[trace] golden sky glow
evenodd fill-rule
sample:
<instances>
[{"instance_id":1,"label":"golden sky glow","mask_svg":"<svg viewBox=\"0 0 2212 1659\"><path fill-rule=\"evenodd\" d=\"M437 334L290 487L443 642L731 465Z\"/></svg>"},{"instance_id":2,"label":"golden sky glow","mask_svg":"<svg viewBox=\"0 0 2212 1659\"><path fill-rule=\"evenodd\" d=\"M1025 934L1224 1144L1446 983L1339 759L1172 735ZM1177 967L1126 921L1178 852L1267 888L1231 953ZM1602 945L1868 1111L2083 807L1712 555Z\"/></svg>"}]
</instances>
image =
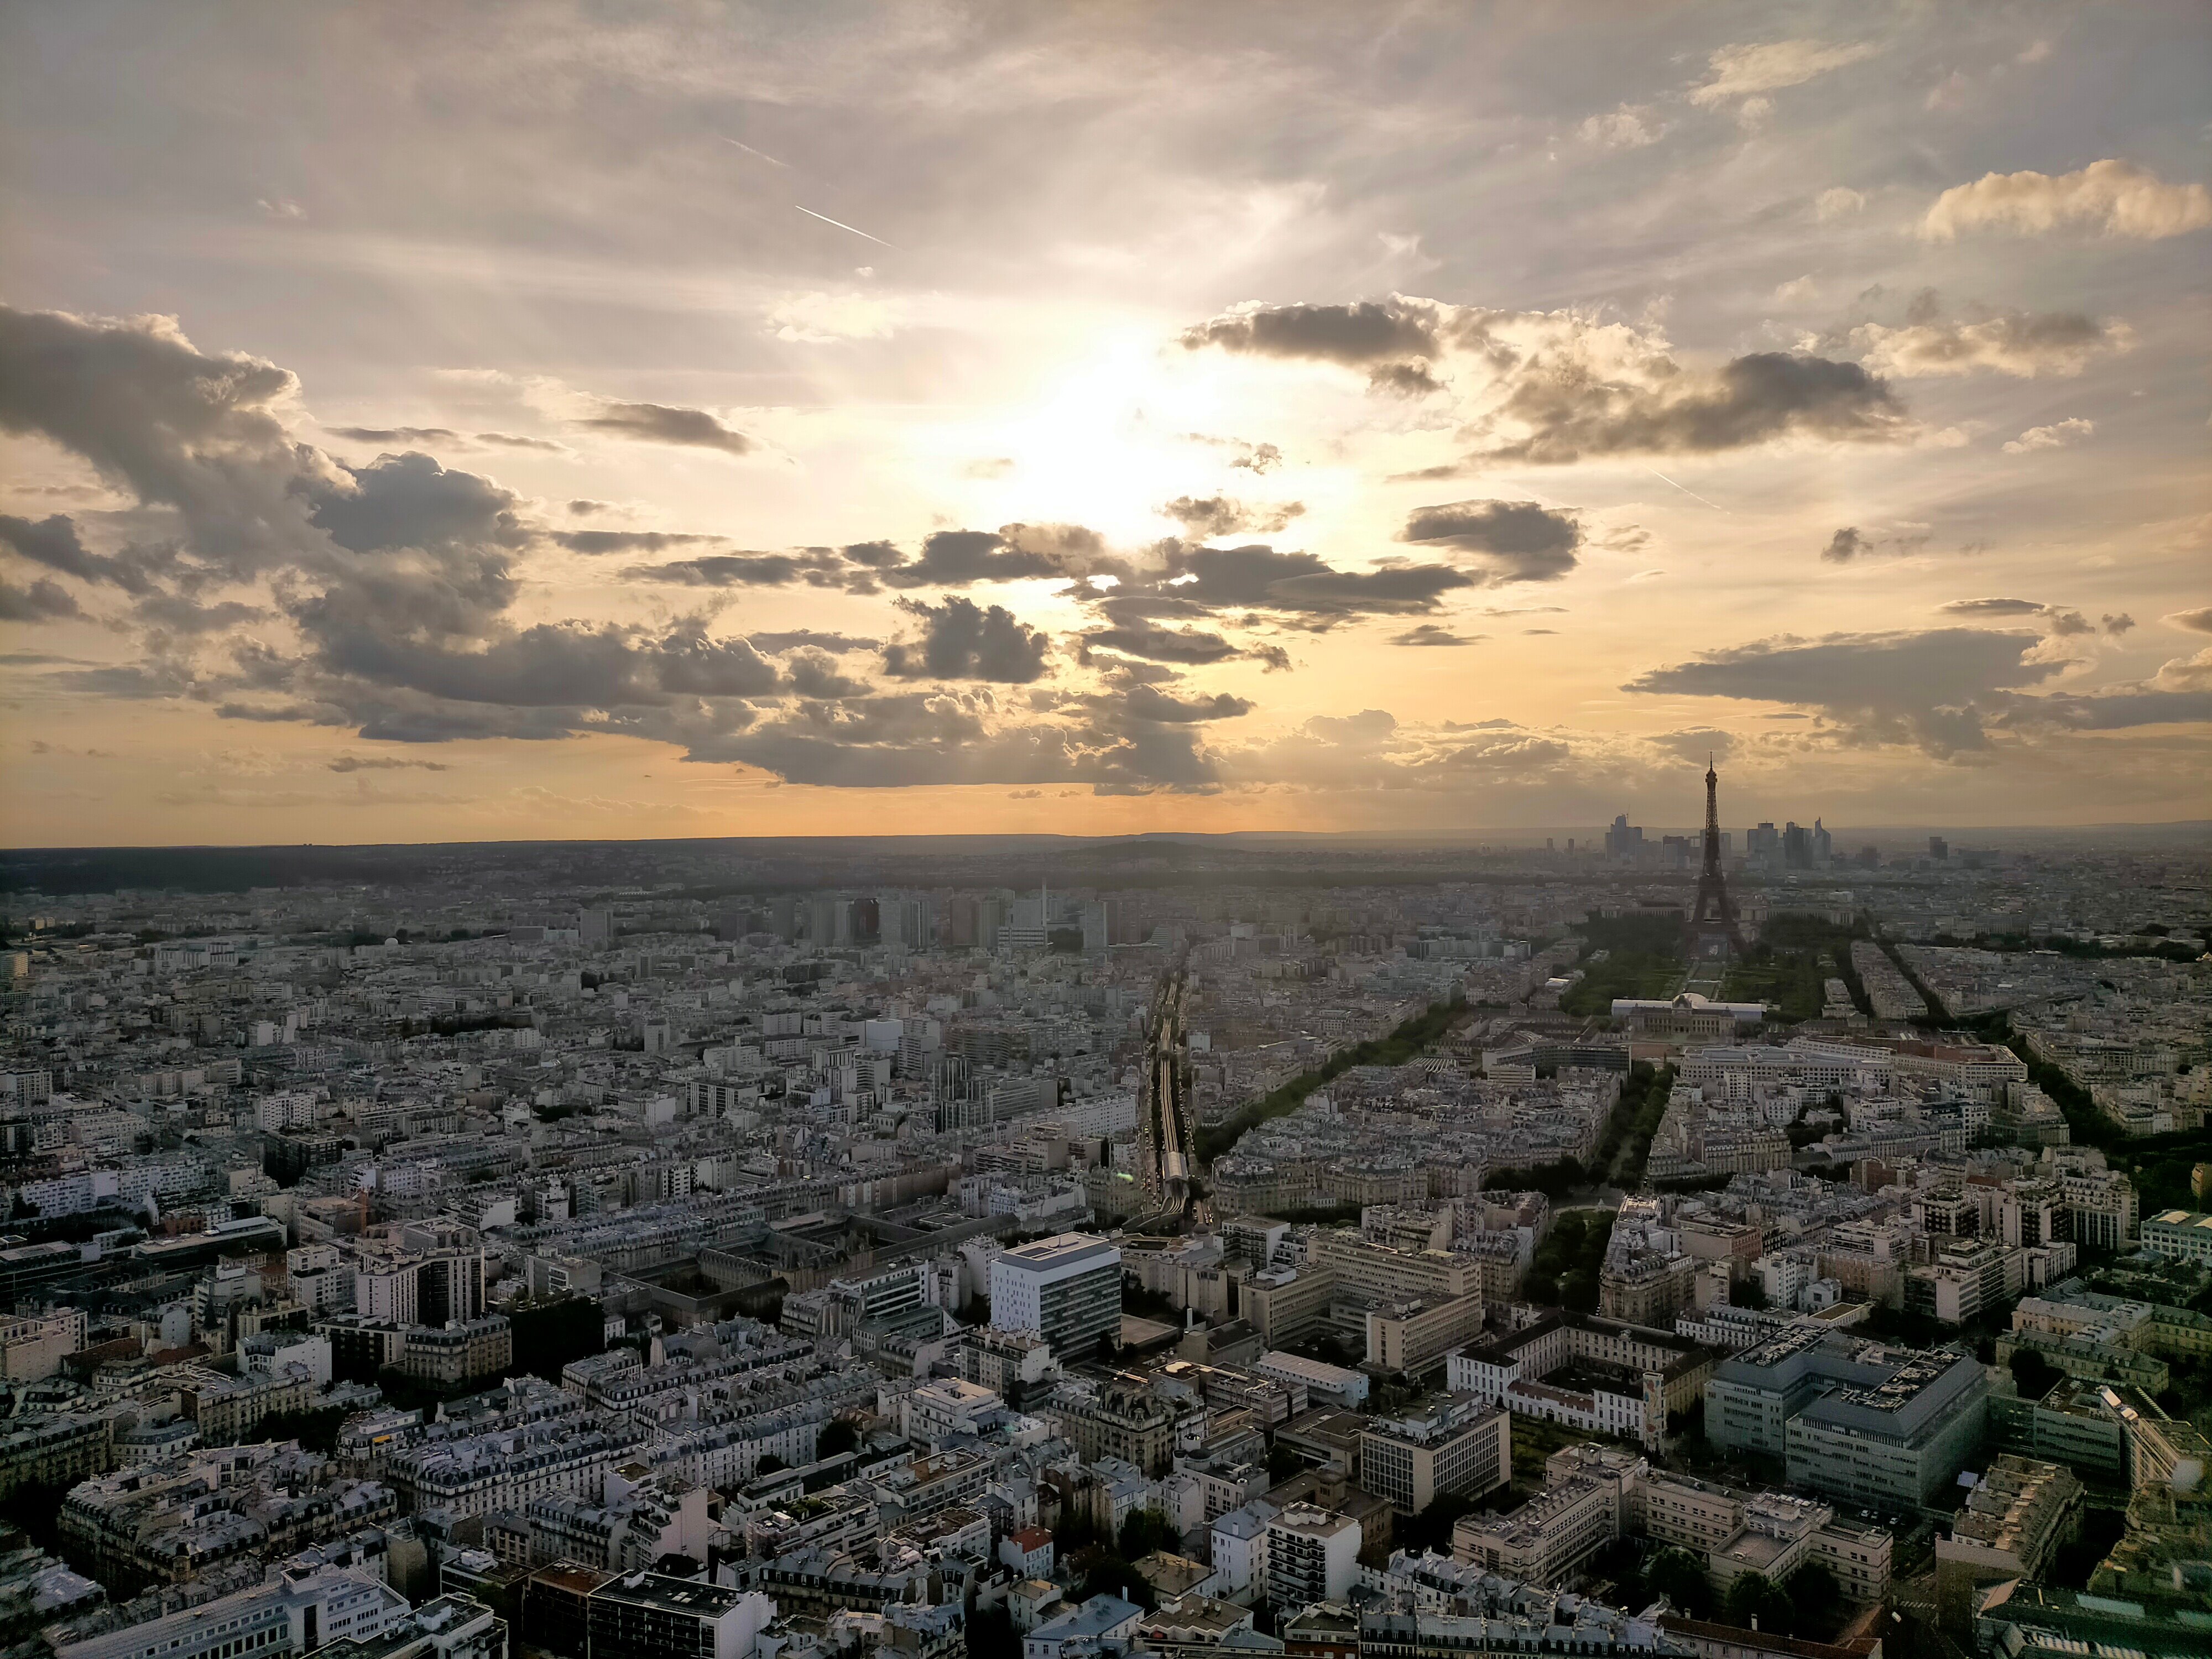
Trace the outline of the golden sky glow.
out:
<instances>
[{"instance_id":1,"label":"golden sky glow","mask_svg":"<svg viewBox=\"0 0 2212 1659\"><path fill-rule=\"evenodd\" d=\"M1180 829L1470 830L1693 822L1705 754L1723 755L1729 816L1869 824L2069 823L2212 817L2212 503L2206 485L2207 15L2198 6L1945 8L763 7L189 8L85 3L0 19L0 831L16 845Z\"/></svg>"}]
</instances>

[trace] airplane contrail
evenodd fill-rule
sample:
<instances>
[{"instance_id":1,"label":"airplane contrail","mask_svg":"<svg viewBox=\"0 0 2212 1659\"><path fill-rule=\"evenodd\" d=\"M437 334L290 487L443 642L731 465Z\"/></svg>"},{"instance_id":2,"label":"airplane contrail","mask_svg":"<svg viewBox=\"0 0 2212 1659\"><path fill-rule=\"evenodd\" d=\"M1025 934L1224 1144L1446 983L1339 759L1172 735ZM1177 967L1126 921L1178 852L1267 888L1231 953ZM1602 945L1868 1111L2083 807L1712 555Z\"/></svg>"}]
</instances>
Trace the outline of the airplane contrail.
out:
<instances>
[{"instance_id":1,"label":"airplane contrail","mask_svg":"<svg viewBox=\"0 0 2212 1659\"><path fill-rule=\"evenodd\" d=\"M782 168L788 168L789 164L725 135L716 135L725 142L759 159Z\"/></svg>"},{"instance_id":2,"label":"airplane contrail","mask_svg":"<svg viewBox=\"0 0 2212 1659\"><path fill-rule=\"evenodd\" d=\"M1647 467L1646 471L1685 494L1718 511L1727 514L1729 510L1700 495L1656 470Z\"/></svg>"},{"instance_id":3,"label":"airplane contrail","mask_svg":"<svg viewBox=\"0 0 2212 1659\"><path fill-rule=\"evenodd\" d=\"M798 211L824 222L898 252L896 246L870 234L794 204Z\"/></svg>"}]
</instances>

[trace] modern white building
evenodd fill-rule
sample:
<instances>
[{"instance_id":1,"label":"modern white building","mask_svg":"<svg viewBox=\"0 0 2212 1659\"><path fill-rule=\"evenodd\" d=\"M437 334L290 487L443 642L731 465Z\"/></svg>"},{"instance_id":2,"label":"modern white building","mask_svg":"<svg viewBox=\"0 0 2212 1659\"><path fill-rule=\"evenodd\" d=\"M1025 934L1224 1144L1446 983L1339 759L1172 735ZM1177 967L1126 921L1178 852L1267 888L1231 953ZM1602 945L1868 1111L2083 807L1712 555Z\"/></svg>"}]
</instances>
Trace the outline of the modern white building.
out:
<instances>
[{"instance_id":1,"label":"modern white building","mask_svg":"<svg viewBox=\"0 0 2212 1659\"><path fill-rule=\"evenodd\" d=\"M1277 1608L1303 1608L1320 1601L1343 1601L1355 1581L1361 1534L1359 1524L1349 1516L1304 1504L1292 1504L1267 1522L1264 1536L1267 1557L1266 1600Z\"/></svg>"},{"instance_id":2,"label":"modern white building","mask_svg":"<svg viewBox=\"0 0 2212 1659\"><path fill-rule=\"evenodd\" d=\"M1121 1319L1121 1253L1114 1244L1087 1234L1067 1233L1018 1246L998 1255L990 1264L990 1323L999 1330L1040 1332L1057 1356L1080 1354L1104 1335L1118 1340Z\"/></svg>"}]
</instances>

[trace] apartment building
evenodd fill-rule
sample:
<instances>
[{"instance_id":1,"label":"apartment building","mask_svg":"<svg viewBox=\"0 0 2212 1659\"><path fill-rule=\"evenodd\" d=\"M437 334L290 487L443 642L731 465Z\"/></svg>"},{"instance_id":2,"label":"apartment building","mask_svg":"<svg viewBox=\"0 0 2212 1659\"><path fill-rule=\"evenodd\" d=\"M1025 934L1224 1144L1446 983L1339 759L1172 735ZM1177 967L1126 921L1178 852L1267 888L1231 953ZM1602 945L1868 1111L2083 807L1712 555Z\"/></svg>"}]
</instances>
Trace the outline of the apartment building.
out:
<instances>
[{"instance_id":1,"label":"apartment building","mask_svg":"<svg viewBox=\"0 0 2212 1659\"><path fill-rule=\"evenodd\" d=\"M1370 1308L1365 1315L1367 1364L1380 1370L1419 1374L1442 1362L1448 1352L1475 1339L1482 1332L1487 1308L1479 1294L1445 1299L1398 1301Z\"/></svg>"},{"instance_id":2,"label":"apartment building","mask_svg":"<svg viewBox=\"0 0 2212 1659\"><path fill-rule=\"evenodd\" d=\"M1504 1407L1461 1392L1446 1391L1413 1411L1376 1421L1360 1435L1360 1482L1367 1491L1389 1500L1400 1511L1417 1514L1443 1492L1476 1498L1510 1480L1511 1468L1510 1415Z\"/></svg>"},{"instance_id":3,"label":"apartment building","mask_svg":"<svg viewBox=\"0 0 2212 1659\"><path fill-rule=\"evenodd\" d=\"M1299 1609L1318 1601L1343 1600L1354 1583L1361 1538L1360 1526L1352 1518L1307 1504L1292 1504L1267 1520L1263 1538L1267 1558L1266 1596L1270 1605L1279 1609Z\"/></svg>"},{"instance_id":4,"label":"apartment building","mask_svg":"<svg viewBox=\"0 0 2212 1659\"><path fill-rule=\"evenodd\" d=\"M1784 1456L1792 1486L1853 1504L1888 1508L1926 1503L1949 1483L1980 1443L1989 1391L1987 1375L1972 1355L1953 1350L1890 1347L1809 1325L1789 1329L1771 1341L1720 1361L1706 1386L1706 1433L1715 1444Z\"/></svg>"},{"instance_id":5,"label":"apartment building","mask_svg":"<svg viewBox=\"0 0 2212 1659\"><path fill-rule=\"evenodd\" d=\"M335 1642L371 1642L408 1620L411 1610L405 1596L386 1583L349 1572L332 1570L301 1572L289 1569L269 1582L193 1607L59 1647L55 1659L290 1659Z\"/></svg>"}]
</instances>

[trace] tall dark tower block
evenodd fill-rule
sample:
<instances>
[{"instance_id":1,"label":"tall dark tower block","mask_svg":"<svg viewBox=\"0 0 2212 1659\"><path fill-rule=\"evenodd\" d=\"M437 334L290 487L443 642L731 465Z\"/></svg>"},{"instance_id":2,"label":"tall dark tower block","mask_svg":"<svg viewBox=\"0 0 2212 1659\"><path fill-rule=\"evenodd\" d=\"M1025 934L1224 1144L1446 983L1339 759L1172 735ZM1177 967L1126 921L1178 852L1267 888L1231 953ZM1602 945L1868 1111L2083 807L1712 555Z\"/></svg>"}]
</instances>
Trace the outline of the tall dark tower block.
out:
<instances>
[{"instance_id":1,"label":"tall dark tower block","mask_svg":"<svg viewBox=\"0 0 2212 1659\"><path fill-rule=\"evenodd\" d=\"M1707 798L1703 842L1703 860L1695 902L1687 925L1688 943L1693 957L1702 957L1743 952L1745 945L1722 872L1717 797L1717 775L1710 758L1705 780Z\"/></svg>"}]
</instances>

